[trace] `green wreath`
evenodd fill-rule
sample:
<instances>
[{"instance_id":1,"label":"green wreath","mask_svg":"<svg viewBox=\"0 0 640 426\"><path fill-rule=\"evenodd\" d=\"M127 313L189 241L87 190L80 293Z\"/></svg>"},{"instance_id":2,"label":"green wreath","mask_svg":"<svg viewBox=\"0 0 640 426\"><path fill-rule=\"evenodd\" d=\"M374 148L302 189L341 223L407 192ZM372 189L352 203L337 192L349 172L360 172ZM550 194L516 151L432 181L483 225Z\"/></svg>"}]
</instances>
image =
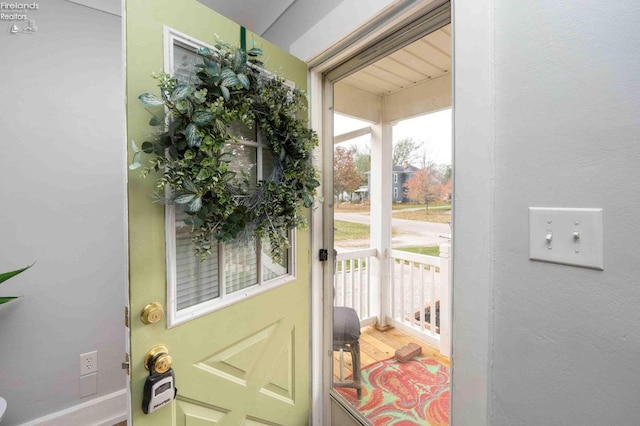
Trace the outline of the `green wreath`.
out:
<instances>
[{"instance_id":1,"label":"green wreath","mask_svg":"<svg viewBox=\"0 0 640 426\"><path fill-rule=\"evenodd\" d=\"M319 183L317 171L312 163L312 152L318 143L317 136L300 117L300 112L306 109L306 98L301 90L289 88L284 79L265 70L259 59L263 51L254 48L247 52L220 42L215 49L201 48L197 53L203 60L196 67L196 78L186 83L166 73L154 75L160 88L161 98L149 93L140 95L139 99L153 115L149 125L164 126L151 141L144 142L140 149L132 142L134 154L132 169L140 167L141 153L151 154L150 165L141 171L144 178L152 171L161 173L157 182L157 194L164 202L183 206L189 218L184 222L191 226L196 255L204 260L217 242L228 242L240 238L268 238L273 259L279 262L289 244L289 230L307 224L300 207L312 207ZM237 159L233 148L242 141L234 130L238 125L253 129L266 148L271 151L273 160L270 175L257 181L245 170L235 170L234 163Z\"/></svg>"}]
</instances>

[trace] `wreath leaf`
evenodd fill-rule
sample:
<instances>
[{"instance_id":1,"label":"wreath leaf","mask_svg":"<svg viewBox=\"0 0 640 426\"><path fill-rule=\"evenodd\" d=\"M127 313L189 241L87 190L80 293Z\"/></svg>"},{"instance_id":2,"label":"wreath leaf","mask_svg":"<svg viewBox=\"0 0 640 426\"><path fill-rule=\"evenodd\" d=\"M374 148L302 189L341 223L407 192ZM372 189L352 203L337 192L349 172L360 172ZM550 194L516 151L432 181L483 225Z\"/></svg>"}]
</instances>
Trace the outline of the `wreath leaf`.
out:
<instances>
[{"instance_id":1,"label":"wreath leaf","mask_svg":"<svg viewBox=\"0 0 640 426\"><path fill-rule=\"evenodd\" d=\"M162 122L161 118L154 115L150 120L149 123L150 126L158 126L163 123Z\"/></svg>"},{"instance_id":2,"label":"wreath leaf","mask_svg":"<svg viewBox=\"0 0 640 426\"><path fill-rule=\"evenodd\" d=\"M239 73L238 75L237 73L237 78L244 88L244 89L248 90L250 87L250 81L246 74L242 74L244 73Z\"/></svg>"},{"instance_id":3,"label":"wreath leaf","mask_svg":"<svg viewBox=\"0 0 640 426\"><path fill-rule=\"evenodd\" d=\"M198 212L202 207L202 199L199 197L195 197L189 204L187 210L190 212Z\"/></svg>"},{"instance_id":4,"label":"wreath leaf","mask_svg":"<svg viewBox=\"0 0 640 426\"><path fill-rule=\"evenodd\" d=\"M186 84L182 84L177 86L176 86L172 92L171 93L171 97L174 101L176 100L180 100L184 99L189 95L192 90L191 86Z\"/></svg>"},{"instance_id":5,"label":"wreath leaf","mask_svg":"<svg viewBox=\"0 0 640 426\"><path fill-rule=\"evenodd\" d=\"M193 114L191 118L194 123L199 126L203 126L207 124L213 120L214 116L212 112L205 110L198 110L193 113Z\"/></svg>"},{"instance_id":6,"label":"wreath leaf","mask_svg":"<svg viewBox=\"0 0 640 426\"><path fill-rule=\"evenodd\" d=\"M191 123L189 124L188 124L185 130L185 134L187 141L189 147L195 147L200 145L200 139L197 134L197 127L195 124Z\"/></svg>"},{"instance_id":7,"label":"wreath leaf","mask_svg":"<svg viewBox=\"0 0 640 426\"><path fill-rule=\"evenodd\" d=\"M240 81L236 75L235 75L228 77L224 78L221 82L221 86L229 87L233 87L241 83L240 82Z\"/></svg>"},{"instance_id":8,"label":"wreath leaf","mask_svg":"<svg viewBox=\"0 0 640 426\"><path fill-rule=\"evenodd\" d=\"M222 85L220 86L220 90L225 101L229 101L230 99L230 94L229 90L226 86Z\"/></svg>"},{"instance_id":9,"label":"wreath leaf","mask_svg":"<svg viewBox=\"0 0 640 426\"><path fill-rule=\"evenodd\" d=\"M137 98L145 105L148 106L157 106L164 105L164 101L153 94L146 93L142 94Z\"/></svg>"},{"instance_id":10,"label":"wreath leaf","mask_svg":"<svg viewBox=\"0 0 640 426\"><path fill-rule=\"evenodd\" d=\"M183 194L174 198L174 203L179 204L186 204L190 202L195 198L195 194Z\"/></svg>"},{"instance_id":11,"label":"wreath leaf","mask_svg":"<svg viewBox=\"0 0 640 426\"><path fill-rule=\"evenodd\" d=\"M184 189L192 193L196 193L198 192L198 188L188 179L186 179L183 181L183 185Z\"/></svg>"}]
</instances>

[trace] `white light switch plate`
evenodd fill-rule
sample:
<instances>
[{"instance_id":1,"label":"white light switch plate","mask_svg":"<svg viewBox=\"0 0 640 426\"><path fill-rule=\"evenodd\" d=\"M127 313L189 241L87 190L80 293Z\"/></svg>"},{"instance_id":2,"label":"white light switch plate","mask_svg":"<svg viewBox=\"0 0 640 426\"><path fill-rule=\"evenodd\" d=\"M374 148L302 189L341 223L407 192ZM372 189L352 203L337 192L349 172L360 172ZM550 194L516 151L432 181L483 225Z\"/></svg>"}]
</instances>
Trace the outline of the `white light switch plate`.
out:
<instances>
[{"instance_id":1,"label":"white light switch plate","mask_svg":"<svg viewBox=\"0 0 640 426\"><path fill-rule=\"evenodd\" d=\"M551 208L529 207L529 232L530 260L541 261L604 270L603 226L603 212L601 208Z\"/></svg>"}]
</instances>

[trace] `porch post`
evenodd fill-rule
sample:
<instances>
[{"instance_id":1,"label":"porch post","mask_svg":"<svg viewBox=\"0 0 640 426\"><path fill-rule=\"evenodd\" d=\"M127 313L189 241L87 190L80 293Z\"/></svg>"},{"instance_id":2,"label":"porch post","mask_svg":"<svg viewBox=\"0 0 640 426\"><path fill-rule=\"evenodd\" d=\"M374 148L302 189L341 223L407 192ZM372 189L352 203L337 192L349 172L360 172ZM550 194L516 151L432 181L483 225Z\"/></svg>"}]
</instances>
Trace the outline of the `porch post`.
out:
<instances>
[{"instance_id":1,"label":"porch post","mask_svg":"<svg viewBox=\"0 0 640 426\"><path fill-rule=\"evenodd\" d=\"M451 243L444 243L439 246L439 255L441 260L440 267L440 344L440 353L449 358L451 357L451 315L452 311L451 300L452 287L451 272Z\"/></svg>"},{"instance_id":2,"label":"porch post","mask_svg":"<svg viewBox=\"0 0 640 426\"><path fill-rule=\"evenodd\" d=\"M371 141L370 201L371 207L371 246L377 250L376 258L372 262L372 284L371 293L372 313L378 317L378 327L383 328L387 327L387 318L390 314L390 267L389 262L391 246L392 154L392 126L388 123L379 122L372 126Z\"/></svg>"}]
</instances>

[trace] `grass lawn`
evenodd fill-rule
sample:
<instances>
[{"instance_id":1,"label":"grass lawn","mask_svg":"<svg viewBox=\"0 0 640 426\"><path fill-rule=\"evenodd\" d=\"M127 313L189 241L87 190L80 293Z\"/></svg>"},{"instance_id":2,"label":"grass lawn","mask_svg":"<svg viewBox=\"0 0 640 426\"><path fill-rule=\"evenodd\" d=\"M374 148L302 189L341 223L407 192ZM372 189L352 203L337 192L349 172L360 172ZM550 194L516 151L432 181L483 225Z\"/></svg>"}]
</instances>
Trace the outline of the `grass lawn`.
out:
<instances>
[{"instance_id":1,"label":"grass lawn","mask_svg":"<svg viewBox=\"0 0 640 426\"><path fill-rule=\"evenodd\" d=\"M392 210L394 211L411 210L415 210L419 209L426 210L424 203L392 203ZM431 211L447 210L451 210L451 202L433 202L429 203L428 210Z\"/></svg>"},{"instance_id":2,"label":"grass lawn","mask_svg":"<svg viewBox=\"0 0 640 426\"><path fill-rule=\"evenodd\" d=\"M396 248L396 250L432 256L439 256L439 246L411 246L409 247L404 247Z\"/></svg>"},{"instance_id":3,"label":"grass lawn","mask_svg":"<svg viewBox=\"0 0 640 426\"><path fill-rule=\"evenodd\" d=\"M368 239L370 235L370 226L368 225L361 224L350 222L335 220L334 223L334 240L337 241L358 240L363 239Z\"/></svg>"},{"instance_id":4,"label":"grass lawn","mask_svg":"<svg viewBox=\"0 0 640 426\"><path fill-rule=\"evenodd\" d=\"M334 241L338 241L361 240L370 238L370 226L368 225L338 220L334 220ZM394 229L392 229L392 236L396 236L400 233Z\"/></svg>"},{"instance_id":5,"label":"grass lawn","mask_svg":"<svg viewBox=\"0 0 640 426\"><path fill-rule=\"evenodd\" d=\"M427 222L443 223L447 223L451 221L451 214L449 213L439 212L443 209L432 211L430 207L428 215L424 207L422 209L418 210L402 211L394 212L393 215L394 218L404 219Z\"/></svg>"}]
</instances>

